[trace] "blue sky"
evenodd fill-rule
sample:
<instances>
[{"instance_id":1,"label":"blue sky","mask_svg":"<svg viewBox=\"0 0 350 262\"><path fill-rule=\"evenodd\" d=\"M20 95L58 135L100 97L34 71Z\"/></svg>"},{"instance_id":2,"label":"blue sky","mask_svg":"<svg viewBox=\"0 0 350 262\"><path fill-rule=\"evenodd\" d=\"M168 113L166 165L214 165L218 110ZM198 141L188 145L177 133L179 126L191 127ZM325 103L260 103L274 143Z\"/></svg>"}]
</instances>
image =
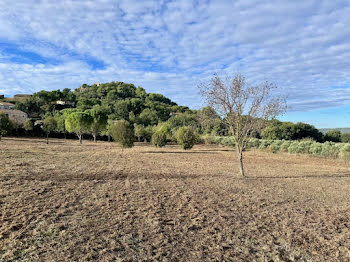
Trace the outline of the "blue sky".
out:
<instances>
[{"instance_id":1,"label":"blue sky","mask_svg":"<svg viewBox=\"0 0 350 262\"><path fill-rule=\"evenodd\" d=\"M267 79L276 84L287 98L289 110L281 119L295 122L304 121L319 127L350 127L350 1L328 1L317 0L291 1L287 0L265 1L188 0L174 1L132 1L92 0L76 1L0 0L0 92L8 96L19 93L32 93L43 89L48 90L79 87L83 83L118 81L130 82L143 87L149 92L162 93L180 104L195 108L205 106L196 88L200 82L209 79L214 72L225 74L242 73L252 85Z\"/></svg>"}]
</instances>

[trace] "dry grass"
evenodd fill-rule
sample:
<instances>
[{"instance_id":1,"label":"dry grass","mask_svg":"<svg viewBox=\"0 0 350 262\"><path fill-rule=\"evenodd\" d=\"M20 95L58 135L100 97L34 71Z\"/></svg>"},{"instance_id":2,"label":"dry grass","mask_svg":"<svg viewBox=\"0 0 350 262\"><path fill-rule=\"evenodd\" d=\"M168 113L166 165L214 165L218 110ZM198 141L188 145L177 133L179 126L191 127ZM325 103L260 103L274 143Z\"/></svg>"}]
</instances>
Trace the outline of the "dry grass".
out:
<instances>
[{"instance_id":1,"label":"dry grass","mask_svg":"<svg viewBox=\"0 0 350 262\"><path fill-rule=\"evenodd\" d=\"M192 151L184 151L175 146L158 149L142 144L123 152L116 145L103 142L95 144L87 142L81 146L75 141L54 140L47 146L43 140L14 139L6 138L0 145L0 261L235 261L350 261L350 255L350 177L349 164L341 161L283 154L274 154L258 151L246 151L246 167L248 179L239 178L235 153L227 148L218 147L196 146Z\"/></svg>"}]
</instances>

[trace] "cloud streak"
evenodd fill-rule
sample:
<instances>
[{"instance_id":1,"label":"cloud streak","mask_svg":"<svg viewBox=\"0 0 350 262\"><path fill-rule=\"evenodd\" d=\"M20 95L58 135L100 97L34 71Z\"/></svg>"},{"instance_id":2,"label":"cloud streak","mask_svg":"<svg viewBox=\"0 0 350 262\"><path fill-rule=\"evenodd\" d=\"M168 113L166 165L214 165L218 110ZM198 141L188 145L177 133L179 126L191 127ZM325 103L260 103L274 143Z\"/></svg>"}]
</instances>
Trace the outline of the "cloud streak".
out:
<instances>
[{"instance_id":1,"label":"cloud streak","mask_svg":"<svg viewBox=\"0 0 350 262\"><path fill-rule=\"evenodd\" d=\"M214 72L244 74L252 84L265 80L273 81L287 95L290 111L305 111L350 104L350 5L349 1L242 1L184 1L114 1L110 0L90 1L67 1L2 0L0 4L0 81L0 92L9 95L21 92L25 93L38 91L42 89L77 88L83 83L115 81L131 82L144 87L151 92L160 92L170 97L180 104L196 107L203 105L196 87L201 80L209 79ZM16 46L10 52L4 45Z\"/></svg>"}]
</instances>

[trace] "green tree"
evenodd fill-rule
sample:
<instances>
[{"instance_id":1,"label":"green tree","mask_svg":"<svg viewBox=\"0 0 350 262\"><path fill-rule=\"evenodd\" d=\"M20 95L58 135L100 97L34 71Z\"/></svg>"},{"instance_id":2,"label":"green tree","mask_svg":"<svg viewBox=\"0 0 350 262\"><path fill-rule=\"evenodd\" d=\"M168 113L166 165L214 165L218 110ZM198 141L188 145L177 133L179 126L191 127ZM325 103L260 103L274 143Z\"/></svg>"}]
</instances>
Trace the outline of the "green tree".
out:
<instances>
[{"instance_id":1,"label":"green tree","mask_svg":"<svg viewBox=\"0 0 350 262\"><path fill-rule=\"evenodd\" d=\"M324 138L325 141L336 142L341 142L341 132L338 130L334 130L336 129L332 130L331 130L327 132Z\"/></svg>"},{"instance_id":2,"label":"green tree","mask_svg":"<svg viewBox=\"0 0 350 262\"><path fill-rule=\"evenodd\" d=\"M4 136L8 134L8 133L13 127L12 123L6 115L0 112L0 141L2 140L2 136Z\"/></svg>"},{"instance_id":3,"label":"green tree","mask_svg":"<svg viewBox=\"0 0 350 262\"><path fill-rule=\"evenodd\" d=\"M176 132L176 136L177 142L181 147L182 148L186 150L187 149L191 149L194 145L196 141L196 136L192 128L188 126L183 126L185 127L180 127Z\"/></svg>"},{"instance_id":4,"label":"green tree","mask_svg":"<svg viewBox=\"0 0 350 262\"><path fill-rule=\"evenodd\" d=\"M28 132L32 131L34 128L34 126L33 121L28 118L27 118L24 123L24 129Z\"/></svg>"},{"instance_id":5,"label":"green tree","mask_svg":"<svg viewBox=\"0 0 350 262\"><path fill-rule=\"evenodd\" d=\"M96 140L97 136L98 135L106 128L108 120L107 110L104 108L100 106L95 106L94 108L88 111L91 116L93 120L90 126L90 130L92 135L93 135L94 141L96 144Z\"/></svg>"},{"instance_id":6,"label":"green tree","mask_svg":"<svg viewBox=\"0 0 350 262\"><path fill-rule=\"evenodd\" d=\"M54 116L48 116L44 118L43 123L43 129L46 133L46 144L50 143L49 142L49 134L55 130L56 130L57 126L57 122Z\"/></svg>"},{"instance_id":7,"label":"green tree","mask_svg":"<svg viewBox=\"0 0 350 262\"><path fill-rule=\"evenodd\" d=\"M341 136L341 142L344 143L350 143L350 133L342 133Z\"/></svg>"},{"instance_id":8,"label":"green tree","mask_svg":"<svg viewBox=\"0 0 350 262\"><path fill-rule=\"evenodd\" d=\"M162 130L157 130L152 136L152 144L157 147L164 147L166 145L167 141L167 137L166 132L165 132Z\"/></svg>"},{"instance_id":9,"label":"green tree","mask_svg":"<svg viewBox=\"0 0 350 262\"><path fill-rule=\"evenodd\" d=\"M115 142L117 142L122 148L122 149L126 148L130 148L133 147L134 143L134 131L132 126L128 121L124 120L118 120L112 125L111 130L111 134Z\"/></svg>"},{"instance_id":10,"label":"green tree","mask_svg":"<svg viewBox=\"0 0 350 262\"><path fill-rule=\"evenodd\" d=\"M154 125L158 123L158 119L157 112L148 108L147 108L143 110L137 119L137 123L140 124L142 124L146 126L150 125Z\"/></svg>"},{"instance_id":11,"label":"green tree","mask_svg":"<svg viewBox=\"0 0 350 262\"><path fill-rule=\"evenodd\" d=\"M65 121L66 130L71 133L75 133L78 136L80 144L82 144L82 140L83 136L84 133L89 131L92 123L93 123L93 119L91 115L89 113L85 112L77 111L78 112L73 112L68 115Z\"/></svg>"},{"instance_id":12,"label":"green tree","mask_svg":"<svg viewBox=\"0 0 350 262\"><path fill-rule=\"evenodd\" d=\"M138 142L141 142L142 137L144 140L146 132L144 125L134 124L134 131L136 138L137 136Z\"/></svg>"}]
</instances>

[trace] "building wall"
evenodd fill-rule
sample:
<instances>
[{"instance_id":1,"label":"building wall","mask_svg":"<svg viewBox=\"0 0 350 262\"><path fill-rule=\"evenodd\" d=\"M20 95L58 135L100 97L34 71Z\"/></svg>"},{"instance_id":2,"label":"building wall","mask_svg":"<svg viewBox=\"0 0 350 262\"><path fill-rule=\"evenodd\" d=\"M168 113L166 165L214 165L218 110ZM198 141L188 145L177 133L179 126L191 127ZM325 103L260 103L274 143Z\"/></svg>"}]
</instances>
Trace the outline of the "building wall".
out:
<instances>
[{"instance_id":1,"label":"building wall","mask_svg":"<svg viewBox=\"0 0 350 262\"><path fill-rule=\"evenodd\" d=\"M22 126L24 125L25 121L27 118L28 117L26 113L19 110L12 110L4 109L0 109L0 112L5 114L5 115L9 117L9 118L15 125Z\"/></svg>"}]
</instances>

